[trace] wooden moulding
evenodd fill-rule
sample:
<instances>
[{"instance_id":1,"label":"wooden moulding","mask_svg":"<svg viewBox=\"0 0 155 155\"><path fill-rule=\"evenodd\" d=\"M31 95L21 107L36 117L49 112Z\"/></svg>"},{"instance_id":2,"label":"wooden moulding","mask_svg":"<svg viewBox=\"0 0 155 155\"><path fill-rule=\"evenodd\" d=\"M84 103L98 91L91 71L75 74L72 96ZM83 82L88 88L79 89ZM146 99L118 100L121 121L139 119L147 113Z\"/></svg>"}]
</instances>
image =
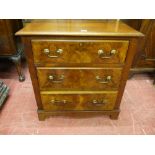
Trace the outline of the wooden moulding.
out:
<instances>
[{"instance_id":1,"label":"wooden moulding","mask_svg":"<svg viewBox=\"0 0 155 155\"><path fill-rule=\"evenodd\" d=\"M38 110L38 117L40 121L44 121L45 119L50 117L51 116L58 116L65 117L63 116L68 117L73 117L80 118L89 117L93 117L99 115L108 115L111 119L116 120L117 120L119 115L120 111L118 108L117 110L103 111L50 111Z\"/></svg>"}]
</instances>

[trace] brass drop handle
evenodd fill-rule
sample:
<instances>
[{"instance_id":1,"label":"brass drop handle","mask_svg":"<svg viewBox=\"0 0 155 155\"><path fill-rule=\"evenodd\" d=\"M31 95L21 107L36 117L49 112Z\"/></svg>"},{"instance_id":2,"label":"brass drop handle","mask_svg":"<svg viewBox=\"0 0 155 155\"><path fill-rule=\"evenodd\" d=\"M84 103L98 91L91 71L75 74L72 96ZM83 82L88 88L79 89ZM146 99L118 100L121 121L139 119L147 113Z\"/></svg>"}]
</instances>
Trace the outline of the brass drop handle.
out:
<instances>
[{"instance_id":1,"label":"brass drop handle","mask_svg":"<svg viewBox=\"0 0 155 155\"><path fill-rule=\"evenodd\" d=\"M112 78L111 76L105 76L107 77L103 79L98 76L96 76L96 79L99 83L106 84L110 82Z\"/></svg>"},{"instance_id":2,"label":"brass drop handle","mask_svg":"<svg viewBox=\"0 0 155 155\"><path fill-rule=\"evenodd\" d=\"M58 100L52 99L50 102L50 104L53 104L59 106L63 106L69 103L72 103L66 100Z\"/></svg>"},{"instance_id":3,"label":"brass drop handle","mask_svg":"<svg viewBox=\"0 0 155 155\"><path fill-rule=\"evenodd\" d=\"M101 100L96 100L94 99L91 103L92 105L97 106L102 106L108 103L108 101L103 99Z\"/></svg>"},{"instance_id":4,"label":"brass drop handle","mask_svg":"<svg viewBox=\"0 0 155 155\"><path fill-rule=\"evenodd\" d=\"M103 51L105 50L99 49L98 52L99 57L103 59L109 59L110 58L118 52L114 49L111 50L109 54L107 54Z\"/></svg>"},{"instance_id":5,"label":"brass drop handle","mask_svg":"<svg viewBox=\"0 0 155 155\"><path fill-rule=\"evenodd\" d=\"M60 77L59 78L54 75L49 75L48 79L52 82L55 83L62 83L64 79L64 75L60 75Z\"/></svg>"},{"instance_id":6,"label":"brass drop handle","mask_svg":"<svg viewBox=\"0 0 155 155\"><path fill-rule=\"evenodd\" d=\"M49 57L52 58L56 58L60 56L63 52L63 50L61 49L59 49L53 52L56 53L56 55L51 55L51 53L54 53L48 49L47 48L42 51Z\"/></svg>"}]
</instances>

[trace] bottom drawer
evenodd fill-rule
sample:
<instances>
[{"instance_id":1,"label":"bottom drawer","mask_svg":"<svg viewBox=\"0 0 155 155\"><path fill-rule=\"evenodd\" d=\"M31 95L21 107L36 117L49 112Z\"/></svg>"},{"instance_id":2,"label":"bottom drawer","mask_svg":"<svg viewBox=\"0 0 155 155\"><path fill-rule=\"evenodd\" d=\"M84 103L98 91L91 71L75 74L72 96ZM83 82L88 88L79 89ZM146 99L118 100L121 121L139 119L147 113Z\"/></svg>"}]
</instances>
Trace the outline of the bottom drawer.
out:
<instances>
[{"instance_id":1,"label":"bottom drawer","mask_svg":"<svg viewBox=\"0 0 155 155\"><path fill-rule=\"evenodd\" d=\"M78 93L70 93L66 92L65 94L60 92L56 94L49 94L41 93L42 102L44 110L50 111L63 110L112 110L114 107L117 96L117 92L109 92L105 93L101 92L95 93L96 92Z\"/></svg>"}]
</instances>

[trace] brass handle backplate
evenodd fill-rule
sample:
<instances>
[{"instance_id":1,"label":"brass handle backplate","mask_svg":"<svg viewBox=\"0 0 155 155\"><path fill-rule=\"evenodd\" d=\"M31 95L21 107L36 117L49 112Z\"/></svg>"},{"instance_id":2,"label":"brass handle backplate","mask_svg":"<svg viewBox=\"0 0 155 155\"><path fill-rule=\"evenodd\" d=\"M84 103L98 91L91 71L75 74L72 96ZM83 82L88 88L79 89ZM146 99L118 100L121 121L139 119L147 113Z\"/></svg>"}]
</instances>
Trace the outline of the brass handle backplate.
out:
<instances>
[{"instance_id":1,"label":"brass handle backplate","mask_svg":"<svg viewBox=\"0 0 155 155\"><path fill-rule=\"evenodd\" d=\"M99 83L106 84L110 82L112 78L111 76L106 76L106 78L101 78L98 76L96 76L96 79Z\"/></svg>"},{"instance_id":2,"label":"brass handle backplate","mask_svg":"<svg viewBox=\"0 0 155 155\"><path fill-rule=\"evenodd\" d=\"M58 77L55 75L49 75L48 78L51 82L56 83L62 83L64 79L64 75L60 75L60 77Z\"/></svg>"},{"instance_id":3,"label":"brass handle backplate","mask_svg":"<svg viewBox=\"0 0 155 155\"><path fill-rule=\"evenodd\" d=\"M63 52L63 50L61 49L59 49L55 51L51 51L47 48L42 51L49 57L52 58L56 58L60 56ZM55 53L55 55L53 55L50 53Z\"/></svg>"},{"instance_id":4,"label":"brass handle backplate","mask_svg":"<svg viewBox=\"0 0 155 155\"><path fill-rule=\"evenodd\" d=\"M108 59L115 55L116 55L117 51L114 49L111 50L109 54L107 54L103 51L105 50L99 49L98 52L99 57L103 59Z\"/></svg>"},{"instance_id":5,"label":"brass handle backplate","mask_svg":"<svg viewBox=\"0 0 155 155\"><path fill-rule=\"evenodd\" d=\"M108 103L108 101L104 99L98 100L95 99L89 103L91 103L91 105L96 106L103 106Z\"/></svg>"},{"instance_id":6,"label":"brass handle backplate","mask_svg":"<svg viewBox=\"0 0 155 155\"><path fill-rule=\"evenodd\" d=\"M72 103L66 100L58 100L52 99L50 102L50 104L53 104L59 106L63 106L69 103Z\"/></svg>"}]
</instances>

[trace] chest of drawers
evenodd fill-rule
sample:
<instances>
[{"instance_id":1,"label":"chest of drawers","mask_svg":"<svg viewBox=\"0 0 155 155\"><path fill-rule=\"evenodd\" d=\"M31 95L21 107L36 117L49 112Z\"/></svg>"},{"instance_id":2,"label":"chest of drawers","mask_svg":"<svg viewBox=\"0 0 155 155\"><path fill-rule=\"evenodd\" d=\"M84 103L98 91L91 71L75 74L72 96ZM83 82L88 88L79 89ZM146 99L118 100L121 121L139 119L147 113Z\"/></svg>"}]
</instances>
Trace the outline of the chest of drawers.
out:
<instances>
[{"instance_id":1,"label":"chest of drawers","mask_svg":"<svg viewBox=\"0 0 155 155\"><path fill-rule=\"evenodd\" d=\"M28 63L34 91L38 107L38 115L40 120L43 120L48 117L54 115L62 115L75 114L80 115L85 113L94 114L107 114L113 119L117 119L120 111L119 109L122 96L128 76L128 74L137 46L139 39L144 35L121 22L114 20L41 20L37 20L29 24L24 28L15 34L21 36L24 44Z\"/></svg>"}]
</instances>

